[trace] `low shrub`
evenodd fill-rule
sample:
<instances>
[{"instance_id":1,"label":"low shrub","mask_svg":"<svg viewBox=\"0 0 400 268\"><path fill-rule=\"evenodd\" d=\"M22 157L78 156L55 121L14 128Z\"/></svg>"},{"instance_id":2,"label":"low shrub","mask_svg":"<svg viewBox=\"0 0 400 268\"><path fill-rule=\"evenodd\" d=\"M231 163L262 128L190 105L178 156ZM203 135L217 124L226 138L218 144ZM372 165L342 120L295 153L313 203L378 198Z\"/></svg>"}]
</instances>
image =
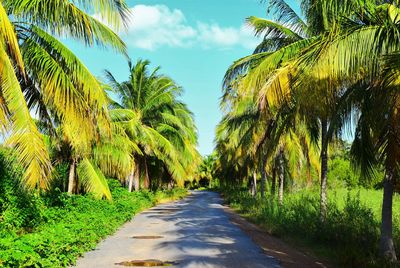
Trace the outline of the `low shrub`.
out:
<instances>
[{"instance_id":1,"label":"low shrub","mask_svg":"<svg viewBox=\"0 0 400 268\"><path fill-rule=\"evenodd\" d=\"M300 241L307 244L335 260L340 266L357 267L379 266L383 263L378 263L379 219L373 212L373 210L360 200L360 195L348 193L344 205L339 206L334 196L329 200L328 213L325 220L321 221L319 214L319 193L315 191L303 191L299 193L286 194L284 204L280 207L276 199L269 197L263 200L252 198L246 189L231 189L222 189L223 195L228 203L253 221L263 226L271 233L295 241ZM396 244L400 241L400 237L395 233Z\"/></svg>"},{"instance_id":2,"label":"low shrub","mask_svg":"<svg viewBox=\"0 0 400 268\"><path fill-rule=\"evenodd\" d=\"M126 189L121 187L118 181L110 179L109 184L113 198L112 202L105 200L97 200L88 195L83 196L79 195L70 196L56 189L46 194L37 192L29 193L20 187L18 168L13 161L9 151L5 149L0 149L0 202L0 267L66 267L75 263L76 259L85 252L94 248L101 239L113 233L125 222L131 219L133 215L160 202L184 197L188 192L184 189L176 189L154 193L146 191L129 193Z\"/></svg>"}]
</instances>

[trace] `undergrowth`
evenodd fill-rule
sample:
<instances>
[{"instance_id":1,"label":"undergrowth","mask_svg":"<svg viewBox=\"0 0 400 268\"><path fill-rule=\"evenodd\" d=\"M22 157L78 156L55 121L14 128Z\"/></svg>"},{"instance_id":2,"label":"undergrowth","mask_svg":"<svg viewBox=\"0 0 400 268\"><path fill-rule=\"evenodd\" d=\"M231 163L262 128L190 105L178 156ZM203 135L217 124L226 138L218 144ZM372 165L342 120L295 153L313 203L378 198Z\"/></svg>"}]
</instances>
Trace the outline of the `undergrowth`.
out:
<instances>
[{"instance_id":1,"label":"undergrowth","mask_svg":"<svg viewBox=\"0 0 400 268\"><path fill-rule=\"evenodd\" d=\"M306 190L295 194L286 194L283 205L279 206L277 200L268 196L264 200L250 196L247 189L226 188L221 190L225 199L230 205L252 221L262 226L270 233L294 242L300 242L316 253L327 257L340 267L384 267L385 263L380 260L378 252L380 219L367 204L361 197L359 193L349 192L344 201L338 202L333 195L328 204L328 213L325 220L321 220L319 213L319 191ZM399 219L394 218L394 237L396 249L400 247Z\"/></svg>"},{"instance_id":2,"label":"undergrowth","mask_svg":"<svg viewBox=\"0 0 400 268\"><path fill-rule=\"evenodd\" d=\"M184 189L175 189L161 192L135 192L131 193L121 187L118 181L109 179L109 183L114 201L97 200L88 195L84 196L80 195L71 196L56 190L45 195L38 192L30 193L21 188L18 179L20 174L17 168L11 165L4 153L0 151L0 170L4 171L0 175L0 267L64 267L75 264L77 258L85 252L95 248L96 244L103 238L113 233L125 222L131 219L133 215L160 202L184 197L188 192Z\"/></svg>"}]
</instances>

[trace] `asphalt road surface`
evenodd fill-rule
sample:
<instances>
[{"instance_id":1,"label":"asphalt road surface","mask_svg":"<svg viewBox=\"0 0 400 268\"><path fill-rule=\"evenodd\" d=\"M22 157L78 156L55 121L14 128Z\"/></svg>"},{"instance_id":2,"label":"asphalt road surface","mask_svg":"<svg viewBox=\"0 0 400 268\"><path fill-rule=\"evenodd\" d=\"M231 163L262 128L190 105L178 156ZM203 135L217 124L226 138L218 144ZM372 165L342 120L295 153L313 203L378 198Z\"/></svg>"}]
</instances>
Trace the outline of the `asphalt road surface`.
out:
<instances>
[{"instance_id":1,"label":"asphalt road surface","mask_svg":"<svg viewBox=\"0 0 400 268\"><path fill-rule=\"evenodd\" d=\"M177 202L160 205L135 216L131 221L127 223L117 232L100 243L95 250L87 253L78 260L76 268L92 268L126 267L127 262L142 266L146 265L140 261L149 260L155 264L160 261L169 267L249 267L253 268L262 267L280 267L277 260L263 253L262 249L258 246L244 233L235 225L230 222L229 217L223 209L222 200L217 193L202 191L194 191L186 198Z\"/></svg>"}]
</instances>

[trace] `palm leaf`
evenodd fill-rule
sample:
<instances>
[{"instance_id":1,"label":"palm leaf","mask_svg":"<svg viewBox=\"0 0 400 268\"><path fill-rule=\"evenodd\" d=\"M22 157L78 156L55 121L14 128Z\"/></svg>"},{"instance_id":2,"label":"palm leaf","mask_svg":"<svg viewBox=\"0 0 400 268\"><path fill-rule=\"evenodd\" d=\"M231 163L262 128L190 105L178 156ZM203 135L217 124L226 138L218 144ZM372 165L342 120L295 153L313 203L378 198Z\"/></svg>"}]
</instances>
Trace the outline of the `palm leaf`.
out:
<instances>
[{"instance_id":1,"label":"palm leaf","mask_svg":"<svg viewBox=\"0 0 400 268\"><path fill-rule=\"evenodd\" d=\"M126 47L123 41L109 28L91 16L87 14L72 3L67 0L5 0L5 8L18 20L31 23L59 36L67 36L82 41L87 45L91 46L95 45L108 46L126 55Z\"/></svg>"},{"instance_id":2,"label":"palm leaf","mask_svg":"<svg viewBox=\"0 0 400 268\"><path fill-rule=\"evenodd\" d=\"M77 173L80 181L83 186L87 192L92 193L95 197L99 199L104 197L109 200L112 200L112 196L105 177L102 173L97 167L93 165L91 161L85 158L81 161L80 161L77 167Z\"/></svg>"},{"instance_id":3,"label":"palm leaf","mask_svg":"<svg viewBox=\"0 0 400 268\"><path fill-rule=\"evenodd\" d=\"M20 51L19 45L18 42L14 28L8 17L8 16L4 8L3 3L0 3L0 34L2 42L7 46L8 50L12 57L12 59L16 62L18 69L19 67L22 72L24 69L24 65Z\"/></svg>"},{"instance_id":4,"label":"palm leaf","mask_svg":"<svg viewBox=\"0 0 400 268\"><path fill-rule=\"evenodd\" d=\"M266 39L267 38L272 37L285 38L289 38L296 41L299 40L303 39L301 36L294 31L284 25L278 23L273 21L253 16L246 18L246 20L247 24L251 26L254 30L254 31L257 36L262 35L264 35Z\"/></svg>"},{"instance_id":5,"label":"palm leaf","mask_svg":"<svg viewBox=\"0 0 400 268\"><path fill-rule=\"evenodd\" d=\"M48 187L51 177L51 165L48 152L43 137L39 132L34 122L31 117L13 67L3 47L0 45L0 56L1 62L0 66L1 82L1 87L5 103L10 114L11 129L10 138L6 141L13 146L17 152L18 159L24 168L23 184L30 189L37 187L44 189Z\"/></svg>"}]
</instances>

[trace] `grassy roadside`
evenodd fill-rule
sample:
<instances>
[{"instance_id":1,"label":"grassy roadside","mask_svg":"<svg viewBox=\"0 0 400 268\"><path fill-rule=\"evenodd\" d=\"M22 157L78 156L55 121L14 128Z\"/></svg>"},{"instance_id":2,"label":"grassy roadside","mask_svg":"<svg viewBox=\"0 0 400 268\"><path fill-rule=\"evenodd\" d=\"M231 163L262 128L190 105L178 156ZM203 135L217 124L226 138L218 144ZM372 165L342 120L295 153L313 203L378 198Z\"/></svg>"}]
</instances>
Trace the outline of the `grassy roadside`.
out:
<instances>
[{"instance_id":1,"label":"grassy roadside","mask_svg":"<svg viewBox=\"0 0 400 268\"><path fill-rule=\"evenodd\" d=\"M314 244L309 240L306 237L301 239L295 236L290 236L282 234L278 234L271 231L271 228L257 217L256 217L249 212L246 212L242 209L237 206L238 205L228 204L231 209L236 213L249 222L255 224L264 231L269 234L283 241L288 245L314 259L318 260L326 266L329 267L335 267L339 266L339 264L332 254L329 253L329 249L325 247L318 246Z\"/></svg>"},{"instance_id":2,"label":"grassy roadside","mask_svg":"<svg viewBox=\"0 0 400 268\"><path fill-rule=\"evenodd\" d=\"M20 209L16 207L4 210L0 224L0 266L5 267L64 267L74 264L79 256L95 247L100 240L113 233L124 223L132 218L136 213L162 202L166 202L182 198L188 194L186 189L174 189L169 191L149 192L138 192L130 193L125 189L119 186L118 182L110 180L113 198L112 202L104 200L96 200L88 196L68 196L64 193L49 197L34 197L31 204ZM25 220L21 224L16 221Z\"/></svg>"},{"instance_id":3,"label":"grassy roadside","mask_svg":"<svg viewBox=\"0 0 400 268\"><path fill-rule=\"evenodd\" d=\"M220 190L227 203L242 216L261 227L269 233L281 238L289 244L318 259L339 267L385 267L385 263L380 260L378 256L379 226L380 217L377 212L379 211L378 199L382 193L372 190L348 191L343 188L330 193L329 212L325 222L320 222L319 213L318 192L308 190L286 195L284 205L280 208L276 201L267 198L263 201L251 197L245 189L229 189ZM396 246L400 244L399 225L399 218L394 213L394 237ZM398 200L396 196L394 209L398 206Z\"/></svg>"}]
</instances>

